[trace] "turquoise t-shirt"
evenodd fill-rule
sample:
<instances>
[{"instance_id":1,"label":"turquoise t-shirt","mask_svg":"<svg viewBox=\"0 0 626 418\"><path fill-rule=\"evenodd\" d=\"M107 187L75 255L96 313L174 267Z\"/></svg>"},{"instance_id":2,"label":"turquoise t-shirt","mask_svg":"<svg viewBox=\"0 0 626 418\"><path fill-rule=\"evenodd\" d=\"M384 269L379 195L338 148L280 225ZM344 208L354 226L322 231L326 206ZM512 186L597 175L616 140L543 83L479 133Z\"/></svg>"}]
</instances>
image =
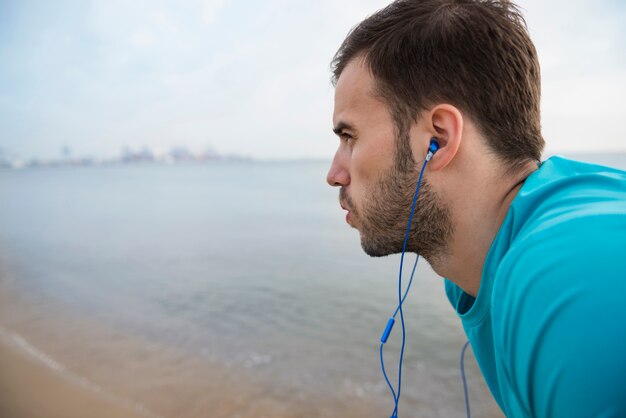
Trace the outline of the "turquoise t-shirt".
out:
<instances>
[{"instance_id":1,"label":"turquoise t-shirt","mask_svg":"<svg viewBox=\"0 0 626 418\"><path fill-rule=\"evenodd\" d=\"M485 259L479 293L475 299L450 281L445 281L446 294L459 315L483 375L495 399L507 417L607 417L626 417L626 311L621 306L626 294L626 172L553 156L528 178L513 201Z\"/></svg>"}]
</instances>

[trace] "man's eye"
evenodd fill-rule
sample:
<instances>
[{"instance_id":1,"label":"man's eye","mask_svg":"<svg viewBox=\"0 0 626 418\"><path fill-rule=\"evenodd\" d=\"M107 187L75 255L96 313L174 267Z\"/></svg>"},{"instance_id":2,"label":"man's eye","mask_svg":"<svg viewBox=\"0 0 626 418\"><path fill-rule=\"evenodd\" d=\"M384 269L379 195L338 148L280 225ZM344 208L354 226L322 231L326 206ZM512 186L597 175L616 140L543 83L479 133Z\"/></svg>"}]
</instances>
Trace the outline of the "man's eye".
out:
<instances>
[{"instance_id":1,"label":"man's eye","mask_svg":"<svg viewBox=\"0 0 626 418\"><path fill-rule=\"evenodd\" d=\"M341 134L341 139L346 142L354 138L349 134L345 133L344 133Z\"/></svg>"}]
</instances>

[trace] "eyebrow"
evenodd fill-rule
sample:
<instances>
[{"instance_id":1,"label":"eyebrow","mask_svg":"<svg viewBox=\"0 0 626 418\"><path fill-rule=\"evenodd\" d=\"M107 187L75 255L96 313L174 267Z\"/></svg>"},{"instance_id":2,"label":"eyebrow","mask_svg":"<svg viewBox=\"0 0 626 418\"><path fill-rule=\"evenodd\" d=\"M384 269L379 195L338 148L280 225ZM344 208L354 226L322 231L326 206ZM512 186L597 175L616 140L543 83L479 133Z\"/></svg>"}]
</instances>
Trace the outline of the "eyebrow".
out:
<instances>
[{"instance_id":1,"label":"eyebrow","mask_svg":"<svg viewBox=\"0 0 626 418\"><path fill-rule=\"evenodd\" d=\"M349 123L342 121L341 121L333 128L333 132L338 135L340 135L341 134L343 130L354 130L354 128Z\"/></svg>"}]
</instances>

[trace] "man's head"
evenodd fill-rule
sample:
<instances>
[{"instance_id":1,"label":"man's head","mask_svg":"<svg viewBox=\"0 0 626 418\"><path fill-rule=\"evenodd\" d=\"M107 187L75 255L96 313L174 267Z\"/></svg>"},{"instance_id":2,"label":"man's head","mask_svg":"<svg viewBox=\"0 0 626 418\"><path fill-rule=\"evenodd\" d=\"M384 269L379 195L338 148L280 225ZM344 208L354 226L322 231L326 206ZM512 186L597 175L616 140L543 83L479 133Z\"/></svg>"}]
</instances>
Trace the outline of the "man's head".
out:
<instances>
[{"instance_id":1,"label":"man's head","mask_svg":"<svg viewBox=\"0 0 626 418\"><path fill-rule=\"evenodd\" d=\"M363 21L350 32L332 61L333 81L336 87L334 120L335 130L342 139L328 176L329 184L343 187L340 196L353 224L361 233L363 249L371 255L384 255L400 251L418 173L418 164L424 157L429 138L423 118L426 114L435 136L441 132L444 150L449 133L430 121L457 118L456 134L462 135L463 120L471 121L489 153L493 154L506 173L513 173L530 161L539 159L543 148L539 111L540 91L539 68L535 49L528 36L523 19L513 4L507 1L433 0L398 0ZM450 209L443 195L435 190L426 179L422 188L408 248L427 257L445 252L445 245L452 232Z\"/></svg>"},{"instance_id":2,"label":"man's head","mask_svg":"<svg viewBox=\"0 0 626 418\"><path fill-rule=\"evenodd\" d=\"M396 128L387 105L374 95L375 81L361 59L356 59L347 65L344 73L337 84L334 117L335 130L342 140L327 178L330 184L341 186L340 199L342 205L348 212L348 222L360 231L362 247L371 256L384 256L401 250L413 195L417 184L419 171L413 161L409 144L408 132L399 132ZM408 249L418 252L426 257L441 250L449 223L447 212L426 181L423 181L415 217L419 222L413 222L411 236L421 238L409 240Z\"/></svg>"}]
</instances>

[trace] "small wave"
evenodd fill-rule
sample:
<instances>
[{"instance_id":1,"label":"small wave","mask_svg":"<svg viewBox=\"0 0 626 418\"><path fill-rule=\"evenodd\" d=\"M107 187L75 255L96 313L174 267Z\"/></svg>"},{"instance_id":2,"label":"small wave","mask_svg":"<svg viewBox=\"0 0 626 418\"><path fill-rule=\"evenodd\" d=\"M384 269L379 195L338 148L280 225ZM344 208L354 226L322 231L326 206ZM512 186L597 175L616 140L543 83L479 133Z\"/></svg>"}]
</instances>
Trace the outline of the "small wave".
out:
<instances>
[{"instance_id":1,"label":"small wave","mask_svg":"<svg viewBox=\"0 0 626 418\"><path fill-rule=\"evenodd\" d=\"M163 417L151 411L142 404L107 392L100 386L70 371L62 364L58 362L42 351L38 349L17 333L8 330L0 326L0 338L6 343L15 347L47 367L53 370L64 378L82 387L92 391L109 401L120 406L129 407L136 412L146 417L153 418L163 418Z\"/></svg>"},{"instance_id":2,"label":"small wave","mask_svg":"<svg viewBox=\"0 0 626 418\"><path fill-rule=\"evenodd\" d=\"M252 352L249 357L245 359L244 364L246 368L250 368L265 364L269 364L272 360L272 356L268 354L260 354L256 352Z\"/></svg>"},{"instance_id":3,"label":"small wave","mask_svg":"<svg viewBox=\"0 0 626 418\"><path fill-rule=\"evenodd\" d=\"M348 378L343 380L343 390L348 394L360 398L364 398L372 394L379 394L384 393L386 388L385 384L381 382L373 383L365 382L367 383L360 383L355 382Z\"/></svg>"}]
</instances>

